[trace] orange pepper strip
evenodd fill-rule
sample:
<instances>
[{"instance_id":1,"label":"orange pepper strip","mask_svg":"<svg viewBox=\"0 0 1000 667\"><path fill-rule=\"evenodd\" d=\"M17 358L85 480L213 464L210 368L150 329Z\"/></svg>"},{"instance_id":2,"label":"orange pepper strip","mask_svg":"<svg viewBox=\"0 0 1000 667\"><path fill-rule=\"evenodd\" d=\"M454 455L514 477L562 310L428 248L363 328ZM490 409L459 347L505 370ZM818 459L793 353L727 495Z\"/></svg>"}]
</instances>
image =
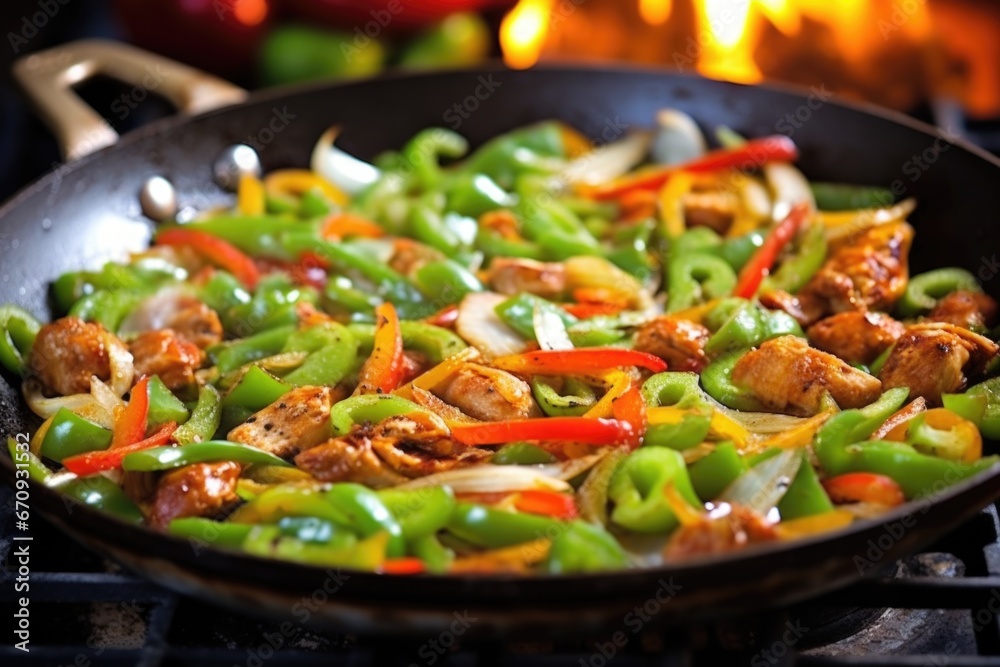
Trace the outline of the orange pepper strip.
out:
<instances>
[{"instance_id":1,"label":"orange pepper strip","mask_svg":"<svg viewBox=\"0 0 1000 667\"><path fill-rule=\"evenodd\" d=\"M404 366L402 332L397 312L392 302L384 302L375 308L377 321L372 354L362 367L359 376L359 383L354 395L377 393L387 394L397 388L403 378Z\"/></svg>"},{"instance_id":2,"label":"orange pepper strip","mask_svg":"<svg viewBox=\"0 0 1000 667\"><path fill-rule=\"evenodd\" d=\"M148 376L143 376L132 389L129 403L115 415L113 427L113 435L110 449L114 450L141 441L146 435L149 400L148 395Z\"/></svg>"}]
</instances>

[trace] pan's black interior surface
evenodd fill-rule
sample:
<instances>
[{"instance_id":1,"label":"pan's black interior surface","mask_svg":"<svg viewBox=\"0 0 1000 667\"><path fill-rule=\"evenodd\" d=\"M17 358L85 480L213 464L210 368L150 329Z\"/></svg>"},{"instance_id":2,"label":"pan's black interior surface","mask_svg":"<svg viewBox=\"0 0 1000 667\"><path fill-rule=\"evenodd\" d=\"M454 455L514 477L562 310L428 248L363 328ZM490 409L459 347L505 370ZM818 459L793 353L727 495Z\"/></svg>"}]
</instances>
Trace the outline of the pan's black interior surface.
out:
<instances>
[{"instance_id":1,"label":"pan's black interior surface","mask_svg":"<svg viewBox=\"0 0 1000 667\"><path fill-rule=\"evenodd\" d=\"M875 115L796 92L738 85L646 71L559 68L514 72L491 70L379 79L354 84L267 93L246 104L191 119L171 119L125 137L117 146L49 175L0 208L0 303L13 302L46 317L46 284L64 270L96 265L146 244L152 225L140 215L136 191L151 175L167 176L178 188L182 206L200 208L228 200L211 180L211 163L227 145L239 142L257 146L265 169L307 165L313 144L324 129L336 123L344 128L340 145L365 158L398 146L420 129L435 125L454 128L477 144L505 130L546 118L561 118L593 137L616 138L629 128L649 126L657 109L673 106L689 113L707 130L724 124L748 136L789 133L801 148L800 168L812 179L888 185L920 201L912 221L918 232L912 254L912 270L961 265L978 274L988 292L1000 297L996 276L1000 237L992 218L1000 207L1000 163L980 152L942 142L936 135L894 116ZM402 578L355 573L335 596L336 605L312 621L363 632L389 628L397 632L447 626L455 609L469 608L484 615L475 632L516 631L556 626L571 633L612 622L654 595L669 578L683 587L655 621L759 608L803 599L855 579L861 573L856 560L896 522L906 519L905 529L882 544L877 566L930 541L974 513L997 495L1000 475L993 473L973 484L963 484L927 503L898 510L882 523L859 524L832 540L809 540L720 560L664 570L622 572L599 576L527 579L434 577ZM118 523L81 508L72 508L48 490L34 489L33 506L159 582L247 608L249 599L262 610L288 616L291 602L320 588L327 575L318 569L273 563L201 548ZM0 421L6 435L25 430L30 422L16 388L6 377L0 386ZM260 591L289 596L281 601L255 596ZM1 457L6 479L11 477L9 458Z\"/></svg>"}]
</instances>

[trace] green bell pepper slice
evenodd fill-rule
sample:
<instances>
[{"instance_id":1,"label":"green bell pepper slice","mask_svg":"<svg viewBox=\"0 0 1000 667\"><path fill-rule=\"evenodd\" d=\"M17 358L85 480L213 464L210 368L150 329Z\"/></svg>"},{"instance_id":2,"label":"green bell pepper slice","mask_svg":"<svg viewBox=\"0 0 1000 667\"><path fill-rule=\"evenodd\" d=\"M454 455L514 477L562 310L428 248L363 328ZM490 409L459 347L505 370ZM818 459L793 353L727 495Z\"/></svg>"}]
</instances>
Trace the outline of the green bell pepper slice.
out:
<instances>
[{"instance_id":1,"label":"green bell pepper slice","mask_svg":"<svg viewBox=\"0 0 1000 667\"><path fill-rule=\"evenodd\" d=\"M748 469L746 463L739 453L735 445L730 441L724 441L717 444L711 453L690 465L688 471L692 486L699 498L705 501L710 501L718 497L733 482Z\"/></svg>"},{"instance_id":2,"label":"green bell pepper slice","mask_svg":"<svg viewBox=\"0 0 1000 667\"><path fill-rule=\"evenodd\" d=\"M75 414L66 408L60 408L55 414L43 439L40 449L40 454L49 459L59 462L68 457L88 452L105 450L110 446L112 439L112 432Z\"/></svg>"},{"instance_id":3,"label":"green bell pepper slice","mask_svg":"<svg viewBox=\"0 0 1000 667\"><path fill-rule=\"evenodd\" d=\"M933 309L939 299L955 291L963 290L981 292L982 288L974 275L964 269L956 268L942 268L926 272L910 278L904 293L897 306L897 312L903 317L913 317Z\"/></svg>"},{"instance_id":4,"label":"green bell pepper slice","mask_svg":"<svg viewBox=\"0 0 1000 667\"><path fill-rule=\"evenodd\" d=\"M402 163L411 170L411 179L419 188L430 189L439 187L444 177L439 161L439 157L455 159L465 156L469 149L468 140L455 132L441 127L432 127L419 131L401 150Z\"/></svg>"},{"instance_id":5,"label":"green bell pepper slice","mask_svg":"<svg viewBox=\"0 0 1000 667\"><path fill-rule=\"evenodd\" d=\"M221 424L223 429L227 431L233 426L244 421L252 414L272 404L291 389L291 386L255 365L250 367L238 382L225 395L221 401Z\"/></svg>"},{"instance_id":6,"label":"green bell pepper slice","mask_svg":"<svg viewBox=\"0 0 1000 667\"><path fill-rule=\"evenodd\" d=\"M449 228L440 212L425 204L417 203L410 208L408 235L420 242L445 254L450 257L455 256L462 248L462 240L453 230Z\"/></svg>"},{"instance_id":7,"label":"green bell pepper slice","mask_svg":"<svg viewBox=\"0 0 1000 667\"><path fill-rule=\"evenodd\" d=\"M393 416L417 413L432 414L429 410L409 400L390 394L364 394L347 398L334 404L330 412L330 420L334 436L342 436L348 434L356 424L367 423L375 424Z\"/></svg>"},{"instance_id":8,"label":"green bell pepper slice","mask_svg":"<svg viewBox=\"0 0 1000 667\"><path fill-rule=\"evenodd\" d=\"M985 399L986 403L982 416L978 421L972 419L980 429L984 437L993 440L1000 440L1000 377L986 380L974 386L965 392L965 396L969 397L969 400L981 400ZM949 400L954 406L954 399Z\"/></svg>"},{"instance_id":9,"label":"green bell pepper slice","mask_svg":"<svg viewBox=\"0 0 1000 667\"><path fill-rule=\"evenodd\" d=\"M68 314L79 318L85 321L98 323L111 332L117 332L118 328L127 315L140 303L145 294L135 291L121 291L99 290L82 297L71 307Z\"/></svg>"},{"instance_id":10,"label":"green bell pepper slice","mask_svg":"<svg viewBox=\"0 0 1000 667\"><path fill-rule=\"evenodd\" d=\"M329 502L321 489L298 486L294 484L283 484L268 489L241 507L230 517L230 521L241 524L276 523L285 517L312 517L331 522L342 527L347 527L350 522L349 516Z\"/></svg>"},{"instance_id":11,"label":"green bell pepper slice","mask_svg":"<svg viewBox=\"0 0 1000 667\"><path fill-rule=\"evenodd\" d=\"M985 433L983 426L985 417L989 408L990 402L987 389L983 388L971 395L968 391L961 394L942 394L943 407L954 412L963 418L975 424L985 436L992 439L996 438ZM996 425L995 433L1000 434L1000 421Z\"/></svg>"},{"instance_id":12,"label":"green bell pepper slice","mask_svg":"<svg viewBox=\"0 0 1000 667\"><path fill-rule=\"evenodd\" d=\"M705 315L705 325L715 331L706 343L705 350L712 357L727 351L743 349L757 346L769 339L785 335L795 335L801 337L805 335L797 321L784 311L771 311L755 303L734 297L723 300Z\"/></svg>"},{"instance_id":13,"label":"green bell pepper slice","mask_svg":"<svg viewBox=\"0 0 1000 667\"><path fill-rule=\"evenodd\" d=\"M282 529L278 526L253 526L242 546L244 551L253 555L323 567L344 567L361 570L373 571L379 568L386 558L387 538L382 534L376 534L366 539L358 540L350 532L342 531L334 534L333 542L324 544L303 541L282 535Z\"/></svg>"},{"instance_id":14,"label":"green bell pepper slice","mask_svg":"<svg viewBox=\"0 0 1000 667\"><path fill-rule=\"evenodd\" d=\"M328 215L334 209L334 205L319 188L313 187L301 195L297 212L298 216L305 219L310 219Z\"/></svg>"},{"instance_id":15,"label":"green bell pepper slice","mask_svg":"<svg viewBox=\"0 0 1000 667\"><path fill-rule=\"evenodd\" d=\"M580 321L552 302L532 294L522 293L507 300L497 305L495 311L499 318L518 333L531 340L535 340L534 321L534 312L536 308L555 315L568 327Z\"/></svg>"},{"instance_id":16,"label":"green bell pepper slice","mask_svg":"<svg viewBox=\"0 0 1000 667\"><path fill-rule=\"evenodd\" d=\"M29 479L44 483L51 477L52 473L39 457L32 452L27 442L19 442L16 438L8 437L8 451L17 469L19 470L23 469L27 471Z\"/></svg>"},{"instance_id":17,"label":"green bell pepper slice","mask_svg":"<svg viewBox=\"0 0 1000 667\"><path fill-rule=\"evenodd\" d=\"M295 325L287 325L263 331L233 342L223 343L213 346L208 349L209 356L216 366L221 374L226 374L250 363L279 353L296 330Z\"/></svg>"},{"instance_id":18,"label":"green bell pepper slice","mask_svg":"<svg viewBox=\"0 0 1000 667\"><path fill-rule=\"evenodd\" d=\"M129 523L140 524L144 523L144 518L140 510L118 485L106 477L99 475L95 475L84 478L77 478L55 487L63 494L83 504L112 515Z\"/></svg>"},{"instance_id":19,"label":"green bell pepper slice","mask_svg":"<svg viewBox=\"0 0 1000 667\"><path fill-rule=\"evenodd\" d=\"M401 320L400 326L404 349L414 350L425 355L431 363L437 364L467 348L468 344L460 337L448 329L424 322L411 320ZM352 323L347 327L359 342L361 352L366 353L370 352L374 343L375 324L367 323Z\"/></svg>"},{"instance_id":20,"label":"green bell pepper slice","mask_svg":"<svg viewBox=\"0 0 1000 667\"><path fill-rule=\"evenodd\" d=\"M705 253L692 253L685 255L673 255L668 263L667 276L668 300L666 309L668 313L692 307L708 300L729 295L736 285L736 274L726 261L718 257Z\"/></svg>"},{"instance_id":21,"label":"green bell pepper slice","mask_svg":"<svg viewBox=\"0 0 1000 667\"><path fill-rule=\"evenodd\" d=\"M312 385L317 386L335 386L345 378L356 365L358 346L357 341L346 326L333 322L323 322L304 329L300 329L289 336L280 352L307 352L308 356L299 367L283 376L282 380L294 386Z\"/></svg>"},{"instance_id":22,"label":"green bell pepper slice","mask_svg":"<svg viewBox=\"0 0 1000 667\"><path fill-rule=\"evenodd\" d=\"M827 241L825 228L819 224L813 224L803 233L796 251L790 256L782 260L776 271L763 280L761 290L781 290L794 294L801 290L819 270L825 262L827 254Z\"/></svg>"},{"instance_id":23,"label":"green bell pepper slice","mask_svg":"<svg viewBox=\"0 0 1000 667\"><path fill-rule=\"evenodd\" d=\"M739 237L724 239L713 230L707 227L695 227L687 230L679 236L671 240L669 246L670 257L688 255L693 253L708 254L718 257L726 261L734 271L738 271L748 262L750 258L763 244L765 235L758 231L753 231Z\"/></svg>"},{"instance_id":24,"label":"green bell pepper slice","mask_svg":"<svg viewBox=\"0 0 1000 667\"><path fill-rule=\"evenodd\" d=\"M532 393L543 413L549 416L581 416L597 402L596 394L591 386L575 378L567 378L564 383L563 393L558 392L554 387L546 382L540 376L534 376L531 381Z\"/></svg>"},{"instance_id":25,"label":"green bell pepper slice","mask_svg":"<svg viewBox=\"0 0 1000 667\"><path fill-rule=\"evenodd\" d=\"M671 406L681 409L698 409L711 412L714 408L711 402L699 385L699 376L691 372L669 371L653 375L643 383L641 390L644 399L648 407Z\"/></svg>"},{"instance_id":26,"label":"green bell pepper slice","mask_svg":"<svg viewBox=\"0 0 1000 667\"><path fill-rule=\"evenodd\" d=\"M745 411L760 411L762 406L753 393L734 384L732 380L732 370L746 352L746 350L739 350L722 355L713 361L701 371L701 382L706 393L717 401L730 408Z\"/></svg>"},{"instance_id":27,"label":"green bell pepper slice","mask_svg":"<svg viewBox=\"0 0 1000 667\"><path fill-rule=\"evenodd\" d=\"M498 465L531 465L551 463L557 460L554 456L540 447L526 442L505 444L496 451L491 459L491 463Z\"/></svg>"},{"instance_id":28,"label":"green bell pepper slice","mask_svg":"<svg viewBox=\"0 0 1000 667\"><path fill-rule=\"evenodd\" d=\"M426 263L415 272L414 279L417 286L427 297L442 306L459 303L468 293L484 291L484 287L480 280L470 271L454 260L440 260Z\"/></svg>"},{"instance_id":29,"label":"green bell pepper slice","mask_svg":"<svg viewBox=\"0 0 1000 667\"><path fill-rule=\"evenodd\" d=\"M168 422L173 422L177 424L184 424L189 418L190 414L184 403L170 391L158 376L154 375L149 380L147 384L148 403L147 428L152 429Z\"/></svg>"},{"instance_id":30,"label":"green bell pepper slice","mask_svg":"<svg viewBox=\"0 0 1000 667\"><path fill-rule=\"evenodd\" d=\"M449 487L428 487L414 490L386 489L375 492L399 523L404 538L409 542L422 539L434 535L448 524L456 505L454 495Z\"/></svg>"},{"instance_id":31,"label":"green bell pepper slice","mask_svg":"<svg viewBox=\"0 0 1000 667\"><path fill-rule=\"evenodd\" d=\"M252 529L253 525L217 521L200 517L189 517L171 520L167 531L172 535L189 540L197 544L224 548L239 549Z\"/></svg>"},{"instance_id":32,"label":"green bell pepper slice","mask_svg":"<svg viewBox=\"0 0 1000 667\"><path fill-rule=\"evenodd\" d=\"M162 446L131 453L125 456L122 463L122 469L126 471L151 472L169 470L197 463L207 462L230 461L247 464L260 464L287 467L291 465L279 457L259 449L245 445L221 440L212 440L181 446Z\"/></svg>"},{"instance_id":33,"label":"green bell pepper slice","mask_svg":"<svg viewBox=\"0 0 1000 667\"><path fill-rule=\"evenodd\" d=\"M298 324L299 318L296 306L301 303L317 304L320 295L314 288L295 285L283 276L277 275L262 279L251 299L246 303L237 305L221 314L225 330L242 339L256 333L279 327Z\"/></svg>"},{"instance_id":34,"label":"green bell pepper slice","mask_svg":"<svg viewBox=\"0 0 1000 667\"><path fill-rule=\"evenodd\" d=\"M844 211L891 206L896 199L890 190L884 188L851 184L820 182L811 182L810 187L818 209L822 211Z\"/></svg>"},{"instance_id":35,"label":"green bell pepper slice","mask_svg":"<svg viewBox=\"0 0 1000 667\"><path fill-rule=\"evenodd\" d=\"M184 223L183 229L202 232L223 240L249 255L260 258L264 257L281 260L295 259L287 255L281 241L281 236L289 230L302 228L306 226L287 215L262 215L258 216L238 215L218 215L210 218ZM164 225L157 233L161 233L177 227L176 225Z\"/></svg>"},{"instance_id":36,"label":"green bell pepper slice","mask_svg":"<svg viewBox=\"0 0 1000 667\"><path fill-rule=\"evenodd\" d=\"M463 215L477 218L486 212L502 208L507 208L516 204L516 198L509 194L487 175L483 174L461 174L449 185L447 209Z\"/></svg>"},{"instance_id":37,"label":"green bell pepper slice","mask_svg":"<svg viewBox=\"0 0 1000 667\"><path fill-rule=\"evenodd\" d=\"M662 447L641 448L628 456L614 473L608 489L608 495L614 506L610 518L613 523L628 530L644 533L667 533L678 527L678 520L664 496L664 489L669 484L673 484L683 498L696 508L701 508L701 502L694 490L682 455L674 450Z\"/></svg>"},{"instance_id":38,"label":"green bell pepper slice","mask_svg":"<svg viewBox=\"0 0 1000 667\"><path fill-rule=\"evenodd\" d=\"M447 526L447 531L468 543L488 549L498 549L557 535L563 524L555 519L539 515L509 512L469 503L458 503Z\"/></svg>"},{"instance_id":39,"label":"green bell pepper slice","mask_svg":"<svg viewBox=\"0 0 1000 667\"><path fill-rule=\"evenodd\" d=\"M280 518L277 524L281 535L309 543L330 544L336 541L345 546L353 544L355 537L352 532L333 522L315 517L300 517L288 516Z\"/></svg>"},{"instance_id":40,"label":"green bell pepper slice","mask_svg":"<svg viewBox=\"0 0 1000 667\"><path fill-rule=\"evenodd\" d=\"M336 483L325 494L325 499L348 518L348 526L354 529L363 537L370 537L379 532L386 532L389 536L386 554L390 557L399 557L405 555L405 546L402 527L376 492L362 485L353 483ZM415 519L414 524L423 527L421 523Z\"/></svg>"},{"instance_id":41,"label":"green bell pepper slice","mask_svg":"<svg viewBox=\"0 0 1000 667\"><path fill-rule=\"evenodd\" d=\"M777 506L782 521L831 512L834 507L820 481L807 453L802 451L802 461L794 478Z\"/></svg>"},{"instance_id":42,"label":"green bell pepper slice","mask_svg":"<svg viewBox=\"0 0 1000 667\"><path fill-rule=\"evenodd\" d=\"M409 552L422 560L428 572L439 574L445 573L450 569L455 557L454 551L444 546L435 534L408 542L407 548Z\"/></svg>"},{"instance_id":43,"label":"green bell pepper slice","mask_svg":"<svg viewBox=\"0 0 1000 667\"><path fill-rule=\"evenodd\" d=\"M531 241L506 239L490 229L480 226L477 232L474 245L477 249L482 251L487 258L504 257L513 257L542 260L545 254L542 248L536 243Z\"/></svg>"},{"instance_id":44,"label":"green bell pepper slice","mask_svg":"<svg viewBox=\"0 0 1000 667\"><path fill-rule=\"evenodd\" d=\"M712 414L707 411L694 411L686 416L677 424L653 424L648 426L642 443L642 447L667 447L679 451L691 448L705 441L710 429Z\"/></svg>"},{"instance_id":45,"label":"green bell pepper slice","mask_svg":"<svg viewBox=\"0 0 1000 667\"><path fill-rule=\"evenodd\" d=\"M577 520L569 523L561 533L553 539L544 567L551 574L571 574L624 569L630 565L629 557L615 538L602 527L585 521Z\"/></svg>"},{"instance_id":46,"label":"green bell pepper slice","mask_svg":"<svg viewBox=\"0 0 1000 667\"><path fill-rule=\"evenodd\" d=\"M0 307L0 363L10 372L22 376L27 373L26 358L30 353L34 343L34 339L41 327L41 323L32 315L22 308L9 304Z\"/></svg>"},{"instance_id":47,"label":"green bell pepper slice","mask_svg":"<svg viewBox=\"0 0 1000 667\"><path fill-rule=\"evenodd\" d=\"M211 308L219 313L225 313L234 307L248 303L251 299L251 295L240 281L230 273L222 270L216 270L211 276L197 291L198 298Z\"/></svg>"},{"instance_id":48,"label":"green bell pepper slice","mask_svg":"<svg viewBox=\"0 0 1000 667\"><path fill-rule=\"evenodd\" d=\"M173 432L172 438L179 444L183 445L210 440L218 430L221 423L221 397L217 389L207 384L200 388L197 402L191 412L190 418Z\"/></svg>"},{"instance_id":49,"label":"green bell pepper slice","mask_svg":"<svg viewBox=\"0 0 1000 667\"><path fill-rule=\"evenodd\" d=\"M563 158L565 154L560 128L556 123L547 122L513 131L490 140L477 149L461 166L461 172L487 175L501 187L510 189L520 177L527 174L552 174L559 168L559 164L550 158Z\"/></svg>"}]
</instances>

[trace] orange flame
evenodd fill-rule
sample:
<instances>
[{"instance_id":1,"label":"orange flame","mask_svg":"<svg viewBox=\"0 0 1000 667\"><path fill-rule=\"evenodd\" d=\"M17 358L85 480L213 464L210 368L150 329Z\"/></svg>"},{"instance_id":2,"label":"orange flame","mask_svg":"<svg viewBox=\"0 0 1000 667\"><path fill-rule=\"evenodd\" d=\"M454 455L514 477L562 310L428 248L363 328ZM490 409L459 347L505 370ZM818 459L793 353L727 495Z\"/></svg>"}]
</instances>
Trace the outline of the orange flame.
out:
<instances>
[{"instance_id":1,"label":"orange flame","mask_svg":"<svg viewBox=\"0 0 1000 667\"><path fill-rule=\"evenodd\" d=\"M500 42L505 62L510 67L517 69L529 68L538 61L549 28L554 0L519 0L518 4L504 17L500 29Z\"/></svg>"},{"instance_id":2,"label":"orange flame","mask_svg":"<svg viewBox=\"0 0 1000 667\"><path fill-rule=\"evenodd\" d=\"M645 22L651 25L660 25L665 23L670 16L673 8L673 4L672 0L639 0L639 9L640 15Z\"/></svg>"}]
</instances>

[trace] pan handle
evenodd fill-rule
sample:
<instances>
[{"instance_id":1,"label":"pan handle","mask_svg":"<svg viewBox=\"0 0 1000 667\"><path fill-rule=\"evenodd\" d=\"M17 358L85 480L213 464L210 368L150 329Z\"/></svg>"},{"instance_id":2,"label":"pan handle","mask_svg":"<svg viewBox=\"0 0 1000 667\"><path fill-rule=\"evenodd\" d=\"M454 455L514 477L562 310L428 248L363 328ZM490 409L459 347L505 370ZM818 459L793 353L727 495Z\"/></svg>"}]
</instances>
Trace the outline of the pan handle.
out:
<instances>
[{"instance_id":1,"label":"pan handle","mask_svg":"<svg viewBox=\"0 0 1000 667\"><path fill-rule=\"evenodd\" d=\"M13 67L14 76L55 135L67 162L74 161L115 143L119 137L117 132L73 91L72 87L97 75L104 75L149 91L153 90L169 100L184 114L195 114L243 101L248 94L245 90L216 77L169 59L120 43L102 40L83 40L59 46L27 56L17 61ZM122 110L127 112L127 107L122 102Z\"/></svg>"}]
</instances>

